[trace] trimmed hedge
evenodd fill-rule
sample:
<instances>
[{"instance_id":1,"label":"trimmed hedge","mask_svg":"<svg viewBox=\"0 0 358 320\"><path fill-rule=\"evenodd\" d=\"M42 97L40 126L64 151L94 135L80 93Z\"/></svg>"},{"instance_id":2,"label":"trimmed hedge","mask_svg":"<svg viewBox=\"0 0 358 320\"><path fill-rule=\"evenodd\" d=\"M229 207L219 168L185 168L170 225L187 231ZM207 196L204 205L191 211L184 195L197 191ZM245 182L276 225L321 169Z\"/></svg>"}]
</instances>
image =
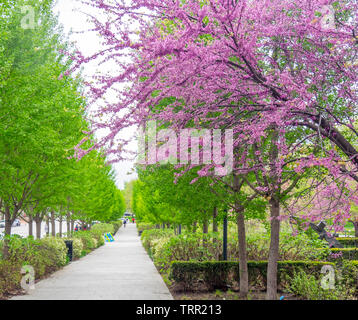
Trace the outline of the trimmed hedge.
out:
<instances>
[{"instance_id":1,"label":"trimmed hedge","mask_svg":"<svg viewBox=\"0 0 358 320\"><path fill-rule=\"evenodd\" d=\"M156 229L156 225L155 224L140 222L137 221L136 225L137 227L138 234L140 237L142 233L145 229L146 230Z\"/></svg>"},{"instance_id":2,"label":"trimmed hedge","mask_svg":"<svg viewBox=\"0 0 358 320\"><path fill-rule=\"evenodd\" d=\"M112 224L114 228L113 233L114 234L116 234L120 227L122 226L123 222L122 220L116 220L118 221L113 221L109 223Z\"/></svg>"},{"instance_id":3,"label":"trimmed hedge","mask_svg":"<svg viewBox=\"0 0 358 320\"><path fill-rule=\"evenodd\" d=\"M318 250L324 253L325 258L331 261L334 261L338 259L354 260L358 260L358 248L323 248Z\"/></svg>"},{"instance_id":4,"label":"trimmed hedge","mask_svg":"<svg viewBox=\"0 0 358 320\"><path fill-rule=\"evenodd\" d=\"M176 289L187 291L200 290L200 286L204 286L203 290L208 290L223 289L229 286L238 285L239 281L239 263L235 261L208 261L204 262L182 261L174 261L171 265L169 278L175 282ZM310 261L278 261L278 284L279 288L285 287L288 276L292 277L294 273L302 270L308 273L316 276L320 276L321 268L325 265L330 265L335 266L333 262ZM266 290L267 265L267 261L248 261L249 281L250 285L257 289Z\"/></svg>"},{"instance_id":5,"label":"trimmed hedge","mask_svg":"<svg viewBox=\"0 0 358 320\"><path fill-rule=\"evenodd\" d=\"M40 239L34 239L31 237L25 238L21 238L18 236L11 236L9 244L9 253L10 255L8 259L0 259L0 298L15 291L20 289L20 281L22 277L20 272L23 265L31 265L35 271L35 278L39 279L46 275L55 271L68 263L66 246L63 240L59 238L47 237Z\"/></svg>"},{"instance_id":6,"label":"trimmed hedge","mask_svg":"<svg viewBox=\"0 0 358 320\"><path fill-rule=\"evenodd\" d=\"M358 238L356 237L337 237L336 240L343 244L345 248L354 247L358 247Z\"/></svg>"}]
</instances>

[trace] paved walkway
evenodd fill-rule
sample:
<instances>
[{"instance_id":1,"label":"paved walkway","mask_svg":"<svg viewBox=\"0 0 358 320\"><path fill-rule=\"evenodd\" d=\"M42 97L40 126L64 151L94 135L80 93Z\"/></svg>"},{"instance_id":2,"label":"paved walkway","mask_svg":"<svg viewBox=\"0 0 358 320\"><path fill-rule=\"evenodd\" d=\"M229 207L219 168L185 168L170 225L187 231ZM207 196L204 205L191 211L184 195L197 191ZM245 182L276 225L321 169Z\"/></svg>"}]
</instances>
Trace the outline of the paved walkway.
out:
<instances>
[{"instance_id":1,"label":"paved walkway","mask_svg":"<svg viewBox=\"0 0 358 320\"><path fill-rule=\"evenodd\" d=\"M134 224L128 224L125 229L122 226L115 236L115 242L107 243L79 260L71 263L67 266L53 274L48 278L36 283L35 290L30 291L28 295L14 297L11 299L22 300L136 300L173 300L172 296L154 265L142 246Z\"/></svg>"}]
</instances>

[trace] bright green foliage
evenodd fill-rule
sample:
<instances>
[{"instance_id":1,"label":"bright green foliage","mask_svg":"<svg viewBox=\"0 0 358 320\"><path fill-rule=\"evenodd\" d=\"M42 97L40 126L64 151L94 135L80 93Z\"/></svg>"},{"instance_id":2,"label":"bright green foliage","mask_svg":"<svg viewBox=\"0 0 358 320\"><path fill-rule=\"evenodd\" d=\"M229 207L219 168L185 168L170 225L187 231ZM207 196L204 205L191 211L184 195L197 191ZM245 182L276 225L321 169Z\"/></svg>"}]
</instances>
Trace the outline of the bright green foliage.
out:
<instances>
[{"instance_id":1,"label":"bright green foliage","mask_svg":"<svg viewBox=\"0 0 358 320\"><path fill-rule=\"evenodd\" d=\"M219 206L220 204L216 197L210 192L210 179L204 178L197 182L192 184L190 183L196 176L197 169L187 173L174 184L174 169L169 166L152 167L145 170L137 169L139 178L135 183L133 189L133 199L132 206L137 218L142 221L157 223L179 223L189 225L195 221L202 222L210 218L214 206Z\"/></svg>"},{"instance_id":2,"label":"bright green foliage","mask_svg":"<svg viewBox=\"0 0 358 320\"><path fill-rule=\"evenodd\" d=\"M80 75L74 76L69 73L71 61L61 54L61 49L72 50L64 38L52 11L54 0L7 0L1 2L0 11L0 176L0 212L5 215L7 226L11 226L12 221L24 212L40 220L45 218L49 212L54 212L57 219L61 215L73 220L79 220L87 224L95 220L104 221L118 220L125 210L124 198L116 186L113 171L99 151L93 151L81 161L74 158L74 147L83 139L88 139L87 147L93 146L93 142L83 133L90 131L86 118L85 109L86 100L83 96L83 82ZM24 6L29 6L34 10L35 28L24 28L23 21L29 11L23 10ZM7 228L6 233L11 233Z\"/></svg>"}]
</instances>

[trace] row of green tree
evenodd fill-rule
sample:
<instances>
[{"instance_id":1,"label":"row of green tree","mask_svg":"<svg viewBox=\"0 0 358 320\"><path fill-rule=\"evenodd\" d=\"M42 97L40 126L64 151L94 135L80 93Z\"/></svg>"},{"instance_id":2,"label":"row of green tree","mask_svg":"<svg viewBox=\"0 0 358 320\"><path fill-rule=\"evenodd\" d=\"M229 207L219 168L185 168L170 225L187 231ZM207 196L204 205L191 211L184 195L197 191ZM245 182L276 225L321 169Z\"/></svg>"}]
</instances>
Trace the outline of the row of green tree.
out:
<instances>
[{"instance_id":1,"label":"row of green tree","mask_svg":"<svg viewBox=\"0 0 358 320\"><path fill-rule=\"evenodd\" d=\"M83 95L83 82L80 75L74 76L68 72L71 62L62 52L67 52L72 50L53 12L54 0L35 1L9 0L2 3L0 7L0 165L0 211L5 219L5 234L10 236L12 223L16 218L23 217L30 222L30 234L32 234L32 221L36 221L36 236L41 237L41 221L49 219L54 224L55 219L66 219L68 230L73 230L74 221L79 221L85 224L96 220L107 221L118 219L125 210L124 198L115 184L114 173L101 151L93 151L80 160L76 159L74 147L83 139L87 139L87 147L91 147L92 140L84 133L90 131L85 110L86 99ZM33 17L35 24L30 24Z\"/></svg>"}]
</instances>

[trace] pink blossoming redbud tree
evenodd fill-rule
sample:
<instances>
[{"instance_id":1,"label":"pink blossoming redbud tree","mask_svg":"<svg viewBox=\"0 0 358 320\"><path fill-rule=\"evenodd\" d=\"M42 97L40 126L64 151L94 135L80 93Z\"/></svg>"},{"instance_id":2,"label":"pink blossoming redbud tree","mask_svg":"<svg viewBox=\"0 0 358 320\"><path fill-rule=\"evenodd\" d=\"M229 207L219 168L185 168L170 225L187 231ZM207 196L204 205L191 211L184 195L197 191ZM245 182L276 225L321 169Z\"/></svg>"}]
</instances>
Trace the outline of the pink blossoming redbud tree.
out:
<instances>
[{"instance_id":1,"label":"pink blossoming redbud tree","mask_svg":"<svg viewBox=\"0 0 358 320\"><path fill-rule=\"evenodd\" d=\"M96 118L93 130L106 128L108 133L96 144L98 148L106 147L108 153L122 160L123 152L128 141L118 138L123 130L134 125L144 125L149 118L177 130L187 127L209 127L213 129L234 129L234 149L244 143L248 146L260 145L270 134L277 137L270 140L273 147L263 163L268 167L267 176L277 183L284 184L283 171L294 162L291 170L298 174L313 167L321 167L327 180L316 195L329 199L333 192L339 193L341 182L348 180L349 190L354 193L356 188L358 163L356 143L358 134L356 130L358 59L357 19L358 5L356 1L305 0L295 1L276 0L206 1L184 1L152 0L112 1L92 0L82 2L104 13L99 20L92 16L95 31L103 37L104 49L89 58L77 53L72 56L76 67L94 60L100 63L116 63L118 74L96 76L89 86L92 103L98 102L110 92L116 92L117 101L105 105L97 114L105 116L105 121ZM268 271L269 284L267 298L276 299L276 280L278 241L271 241ZM247 157L235 157L234 174L253 172L257 167L257 160L252 154L250 162ZM278 240L280 214L276 210L271 223L278 221L272 232ZM342 210L348 215L349 207L347 194L334 196L344 203ZM325 214L324 209L313 212L315 217ZM275 192L270 189L270 199L275 199ZM336 181L336 187L332 188L328 181ZM163 105L162 100L172 98ZM83 150L78 149L78 155L83 154ZM295 139L289 135L295 131ZM257 183L256 190L263 187Z\"/></svg>"}]
</instances>

